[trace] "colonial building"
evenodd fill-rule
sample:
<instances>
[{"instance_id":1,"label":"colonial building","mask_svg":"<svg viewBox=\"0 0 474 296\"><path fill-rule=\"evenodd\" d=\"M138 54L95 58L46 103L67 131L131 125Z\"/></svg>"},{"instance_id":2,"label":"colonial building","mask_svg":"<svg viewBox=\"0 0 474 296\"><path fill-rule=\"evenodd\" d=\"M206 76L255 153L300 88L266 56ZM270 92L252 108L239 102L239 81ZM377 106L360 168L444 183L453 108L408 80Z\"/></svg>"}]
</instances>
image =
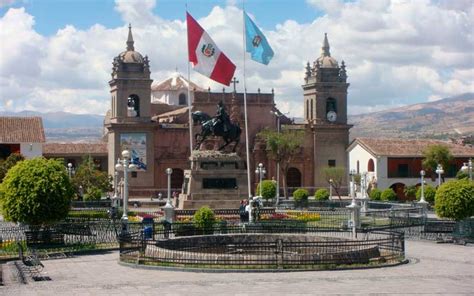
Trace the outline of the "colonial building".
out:
<instances>
[{"instance_id":1,"label":"colonial building","mask_svg":"<svg viewBox=\"0 0 474 296\"><path fill-rule=\"evenodd\" d=\"M402 200L406 199L404 192L405 186L415 185L419 186L421 181L420 176L420 172L422 169L423 151L433 145L444 145L449 149L453 157L449 167L443 168L444 172L443 177L448 179L454 178L462 166L470 158L474 158L474 147L468 145L464 145L434 140L383 139L367 138L357 138L350 145L347 150L349 154L349 168L358 174L367 173L369 180L376 182L378 188L382 189L391 188L397 193L398 197ZM437 182L437 176L435 172L431 171L427 171L425 180L429 184L436 186Z\"/></svg>"},{"instance_id":2,"label":"colonial building","mask_svg":"<svg viewBox=\"0 0 474 296\"><path fill-rule=\"evenodd\" d=\"M91 156L97 168L102 171L108 171L108 154L107 143L101 143L45 143L43 146L43 156L46 158L62 158L64 161L64 165L67 166L70 162L73 169L76 169L82 162L84 156Z\"/></svg>"},{"instance_id":3,"label":"colonial building","mask_svg":"<svg viewBox=\"0 0 474 296\"><path fill-rule=\"evenodd\" d=\"M42 155L43 148L43 144L45 141L45 136L41 117L0 117L0 159L6 159L11 153L20 153L26 158L33 158Z\"/></svg>"},{"instance_id":4,"label":"colonial building","mask_svg":"<svg viewBox=\"0 0 474 296\"><path fill-rule=\"evenodd\" d=\"M135 50L131 28L129 28L126 50L113 59L112 79L109 83L111 96L111 109L106 115L105 126L107 131L109 174L114 175L114 165L124 149L132 150L132 158L139 168L131 174L131 196L148 195L167 187L166 168L173 168L171 187L179 190L183 182L183 170L189 168L190 140L188 124L189 116L188 99L192 102L192 111L201 111L213 116L219 101L223 101L232 121L239 124L244 130L244 117L243 94L224 89L220 92L213 92L188 81L177 73L163 82L152 84L150 77L150 61ZM256 136L264 128L276 129L279 121L284 128L301 129L305 134L305 142L299 157L293 163L288 173L287 179L290 187L328 187L321 173L323 166L340 166L347 167L346 149L348 145L350 125L347 124L347 93L348 85L344 62L339 66L337 61L331 57L328 39L325 35L321 55L312 65L308 63L303 89L302 103L305 107L305 122L301 125L296 125L283 115L278 121L275 112L279 112L275 104L274 92L264 93L259 90L255 93L247 93L248 123L250 154L250 169L253 173L256 164L263 163L267 169L267 179L277 176L275 162L268 158L264 144ZM238 154L245 159L245 134L242 134L237 150ZM211 139L202 146L207 149L216 149L219 144L216 139ZM193 135L199 131L200 127L193 127ZM188 98L188 86L192 95Z\"/></svg>"}]
</instances>

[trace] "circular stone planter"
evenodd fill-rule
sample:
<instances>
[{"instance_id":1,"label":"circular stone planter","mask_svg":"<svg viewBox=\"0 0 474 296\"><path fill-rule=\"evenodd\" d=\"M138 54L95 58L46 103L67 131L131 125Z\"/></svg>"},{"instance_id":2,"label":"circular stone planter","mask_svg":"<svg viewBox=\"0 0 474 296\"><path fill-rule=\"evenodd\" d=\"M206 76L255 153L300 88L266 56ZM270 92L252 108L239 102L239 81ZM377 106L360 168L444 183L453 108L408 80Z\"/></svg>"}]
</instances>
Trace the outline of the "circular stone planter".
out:
<instances>
[{"instance_id":1,"label":"circular stone planter","mask_svg":"<svg viewBox=\"0 0 474 296\"><path fill-rule=\"evenodd\" d=\"M136 261L140 264L179 268L207 269L258 270L309 270L370 267L398 263L404 259L403 250L394 247L394 239L387 233L385 237L380 235L371 239L355 240L346 238L321 236L309 234L224 234L222 235L209 235L182 237L157 241L148 241Z\"/></svg>"}]
</instances>

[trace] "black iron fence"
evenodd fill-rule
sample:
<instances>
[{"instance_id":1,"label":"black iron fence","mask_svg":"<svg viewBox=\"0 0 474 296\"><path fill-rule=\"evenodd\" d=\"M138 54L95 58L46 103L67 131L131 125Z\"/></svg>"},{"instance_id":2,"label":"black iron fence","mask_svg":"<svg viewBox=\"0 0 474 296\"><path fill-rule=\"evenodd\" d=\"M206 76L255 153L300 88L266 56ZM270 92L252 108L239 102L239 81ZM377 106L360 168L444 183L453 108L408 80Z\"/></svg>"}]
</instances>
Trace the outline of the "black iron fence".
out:
<instances>
[{"instance_id":1,"label":"black iron fence","mask_svg":"<svg viewBox=\"0 0 474 296\"><path fill-rule=\"evenodd\" d=\"M334 269L356 265L364 265L391 264L401 262L404 258L404 233L380 231L360 233L357 240L352 238L352 233L348 231L333 231L299 224L278 224L258 223L251 226L220 225L209 229L201 229L194 237L188 233L183 237L181 230L182 225L169 225L168 228L156 231L153 237L147 238L143 232L133 233L120 240L120 260L129 263L170 267L233 269L281 269L286 270L295 269Z\"/></svg>"}]
</instances>

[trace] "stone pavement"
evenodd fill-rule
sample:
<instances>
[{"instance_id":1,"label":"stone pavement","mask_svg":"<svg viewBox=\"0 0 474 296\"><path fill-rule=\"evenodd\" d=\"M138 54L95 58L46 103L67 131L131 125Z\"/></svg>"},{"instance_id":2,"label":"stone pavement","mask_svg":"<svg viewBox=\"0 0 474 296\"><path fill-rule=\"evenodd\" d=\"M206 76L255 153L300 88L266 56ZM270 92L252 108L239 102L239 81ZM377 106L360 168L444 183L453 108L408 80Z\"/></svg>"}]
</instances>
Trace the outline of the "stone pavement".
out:
<instances>
[{"instance_id":1,"label":"stone pavement","mask_svg":"<svg viewBox=\"0 0 474 296\"><path fill-rule=\"evenodd\" d=\"M437 295L474 295L474 245L463 246L422 241L406 241L407 256L411 259L411 263L395 267L359 270L276 273L208 273L169 271L131 268L117 264L118 252L44 261L44 273L53 280L40 282L30 282L26 285L10 283L0 288L0 295L153 295L327 295L346 294L405 295L410 294Z\"/></svg>"}]
</instances>

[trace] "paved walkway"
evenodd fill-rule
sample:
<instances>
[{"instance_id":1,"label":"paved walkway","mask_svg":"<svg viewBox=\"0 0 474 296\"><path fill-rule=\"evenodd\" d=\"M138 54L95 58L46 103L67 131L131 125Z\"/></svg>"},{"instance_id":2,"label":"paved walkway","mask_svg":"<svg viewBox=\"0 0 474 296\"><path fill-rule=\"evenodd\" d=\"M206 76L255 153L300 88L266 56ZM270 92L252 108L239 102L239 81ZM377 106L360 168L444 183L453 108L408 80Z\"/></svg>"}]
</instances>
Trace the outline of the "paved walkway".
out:
<instances>
[{"instance_id":1,"label":"paved walkway","mask_svg":"<svg viewBox=\"0 0 474 296\"><path fill-rule=\"evenodd\" d=\"M11 284L0 288L0 295L159 295L323 295L348 294L405 295L410 294L437 295L474 295L474 246L462 246L421 241L406 241L407 256L412 259L412 263L395 267L363 270L278 273L202 273L138 269L122 266L117 263L118 253L85 256L44 261L46 274L53 280L42 282L31 282L25 285Z\"/></svg>"}]
</instances>

